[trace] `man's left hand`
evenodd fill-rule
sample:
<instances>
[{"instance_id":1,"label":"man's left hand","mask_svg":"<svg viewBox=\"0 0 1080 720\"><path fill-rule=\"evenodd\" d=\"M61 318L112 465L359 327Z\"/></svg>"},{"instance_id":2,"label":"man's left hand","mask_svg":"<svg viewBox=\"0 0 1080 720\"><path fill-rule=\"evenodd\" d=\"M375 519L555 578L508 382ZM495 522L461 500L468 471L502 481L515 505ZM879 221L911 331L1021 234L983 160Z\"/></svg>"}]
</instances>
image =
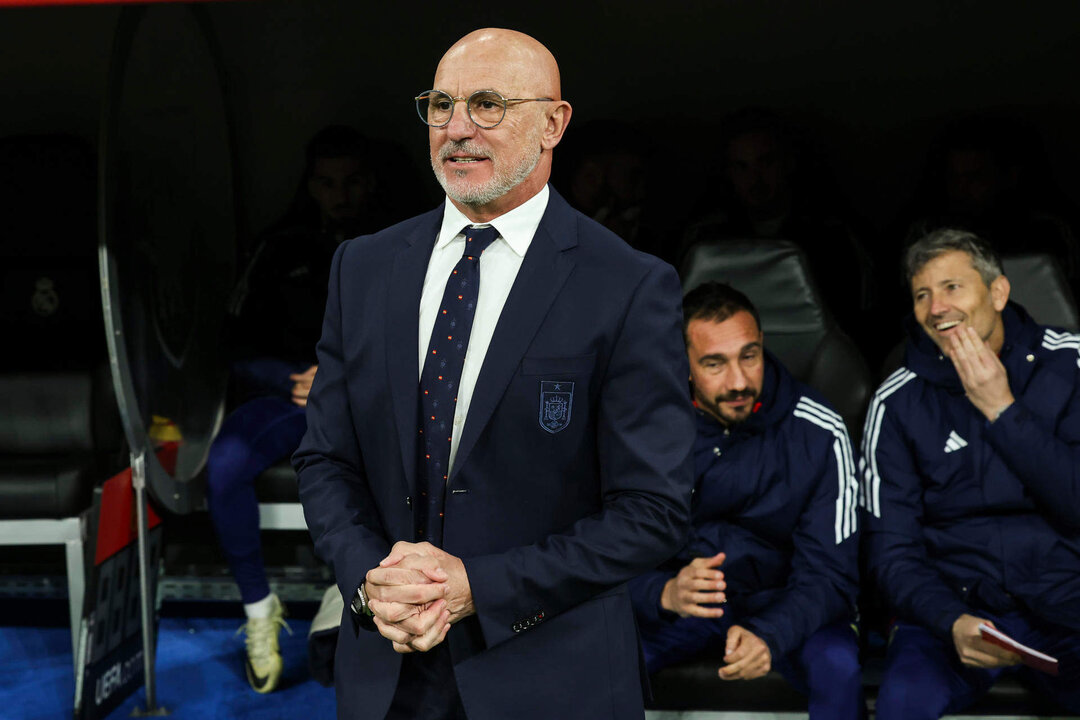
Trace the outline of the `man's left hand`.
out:
<instances>
[{"instance_id":1,"label":"man's left hand","mask_svg":"<svg viewBox=\"0 0 1080 720\"><path fill-rule=\"evenodd\" d=\"M1006 370L997 356L979 336L973 327L966 327L951 337L952 352L950 356L969 400L989 421L994 421L1001 412L1015 401L1009 385Z\"/></svg>"},{"instance_id":2,"label":"man's left hand","mask_svg":"<svg viewBox=\"0 0 1080 720\"><path fill-rule=\"evenodd\" d=\"M727 632L724 660L726 664L719 669L719 677L724 680L752 680L766 675L771 670L771 653L766 643L757 635L738 625L732 625Z\"/></svg>"},{"instance_id":3,"label":"man's left hand","mask_svg":"<svg viewBox=\"0 0 1080 720\"><path fill-rule=\"evenodd\" d=\"M440 642L446 633L439 633L444 628L449 630L449 615L444 597L447 588L445 572L437 568L427 571L390 566L385 568L377 566L366 573L364 585L374 622L380 634L392 641L395 650L399 652L425 651Z\"/></svg>"},{"instance_id":4,"label":"man's left hand","mask_svg":"<svg viewBox=\"0 0 1080 720\"><path fill-rule=\"evenodd\" d=\"M450 627L448 613L443 600L439 600L423 608L416 608L420 611L416 619L426 625L427 629L420 634L414 634L402 629L399 624L386 622L378 615L373 616L373 620L380 634L391 640L393 648L397 653L426 652L443 641Z\"/></svg>"},{"instance_id":5,"label":"man's left hand","mask_svg":"<svg viewBox=\"0 0 1080 720\"><path fill-rule=\"evenodd\" d=\"M444 596L449 613L449 622L453 624L475 613L470 584L463 562L458 558L426 542L418 543L410 543L401 541L394 544L389 555L379 563L382 568L397 567L422 571L429 575L439 568L445 573L447 590Z\"/></svg>"}]
</instances>

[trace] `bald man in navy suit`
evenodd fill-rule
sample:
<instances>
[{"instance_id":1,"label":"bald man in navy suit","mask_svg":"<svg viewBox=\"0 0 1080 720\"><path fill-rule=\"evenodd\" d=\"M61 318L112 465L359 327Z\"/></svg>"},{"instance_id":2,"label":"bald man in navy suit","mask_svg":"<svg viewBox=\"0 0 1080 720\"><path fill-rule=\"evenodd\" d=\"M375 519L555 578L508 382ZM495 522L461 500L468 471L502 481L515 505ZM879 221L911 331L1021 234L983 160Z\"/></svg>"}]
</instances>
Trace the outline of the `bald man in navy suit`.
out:
<instances>
[{"instance_id":1,"label":"bald man in navy suit","mask_svg":"<svg viewBox=\"0 0 1080 720\"><path fill-rule=\"evenodd\" d=\"M428 125L432 167L448 198L439 208L381 232L344 243L335 255L305 438L294 458L305 515L320 555L331 565L346 603L334 669L340 718L506 719L643 717L642 664L626 582L676 553L686 536L692 472L689 457L694 431L681 329L680 287L672 267L632 249L606 229L575 211L548 185L554 148L568 126L572 108L561 96L558 65L549 51L529 35L488 28L463 37L441 58L432 89L417 97L421 119Z\"/></svg>"}]
</instances>

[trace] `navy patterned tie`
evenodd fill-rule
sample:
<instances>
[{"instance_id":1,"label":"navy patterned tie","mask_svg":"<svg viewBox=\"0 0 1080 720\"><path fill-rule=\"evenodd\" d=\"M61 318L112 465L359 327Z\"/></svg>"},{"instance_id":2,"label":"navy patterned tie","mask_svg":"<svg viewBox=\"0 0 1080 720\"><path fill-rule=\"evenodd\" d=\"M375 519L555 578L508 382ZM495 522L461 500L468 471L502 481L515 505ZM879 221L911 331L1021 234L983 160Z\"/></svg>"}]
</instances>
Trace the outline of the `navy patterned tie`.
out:
<instances>
[{"instance_id":1,"label":"navy patterned tie","mask_svg":"<svg viewBox=\"0 0 1080 720\"><path fill-rule=\"evenodd\" d=\"M459 384L476 308L480 281L479 262L481 254L499 236L496 228L467 226L464 231L466 236L464 252L448 279L434 325L420 381L419 408L419 450L417 520L417 538L442 546L444 500L449 469L449 458Z\"/></svg>"}]
</instances>

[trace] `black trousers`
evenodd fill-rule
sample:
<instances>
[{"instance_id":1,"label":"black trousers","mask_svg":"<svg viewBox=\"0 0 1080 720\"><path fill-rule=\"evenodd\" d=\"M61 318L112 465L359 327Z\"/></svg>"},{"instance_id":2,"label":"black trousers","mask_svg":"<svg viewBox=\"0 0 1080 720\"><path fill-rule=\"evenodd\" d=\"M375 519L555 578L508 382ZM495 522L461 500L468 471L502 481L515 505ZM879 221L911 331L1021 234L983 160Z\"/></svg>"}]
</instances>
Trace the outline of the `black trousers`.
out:
<instances>
[{"instance_id":1,"label":"black trousers","mask_svg":"<svg viewBox=\"0 0 1080 720\"><path fill-rule=\"evenodd\" d=\"M397 688L386 720L467 720L457 689L448 646L444 642L427 652L416 652L403 655L402 667Z\"/></svg>"}]
</instances>

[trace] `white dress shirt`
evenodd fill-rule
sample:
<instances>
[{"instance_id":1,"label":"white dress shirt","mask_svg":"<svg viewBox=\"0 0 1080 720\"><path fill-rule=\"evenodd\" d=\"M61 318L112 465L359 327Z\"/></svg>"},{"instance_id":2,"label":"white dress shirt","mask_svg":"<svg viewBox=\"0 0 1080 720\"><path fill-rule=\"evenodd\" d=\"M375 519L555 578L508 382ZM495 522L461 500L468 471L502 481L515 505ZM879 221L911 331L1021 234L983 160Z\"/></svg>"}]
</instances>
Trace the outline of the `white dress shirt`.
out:
<instances>
[{"instance_id":1,"label":"white dress shirt","mask_svg":"<svg viewBox=\"0 0 1080 720\"><path fill-rule=\"evenodd\" d=\"M467 418L471 399L484 359L506 300L547 206L550 190L546 184L538 193L521 205L487 223L477 223L478 227L493 225L500 235L480 256L480 283L477 304L459 385L451 438L449 467L452 472L461 433ZM450 274L463 255L465 244L464 227L474 224L447 199L444 205L444 218L429 261L421 295L419 314L419 365L421 375L439 306Z\"/></svg>"}]
</instances>

